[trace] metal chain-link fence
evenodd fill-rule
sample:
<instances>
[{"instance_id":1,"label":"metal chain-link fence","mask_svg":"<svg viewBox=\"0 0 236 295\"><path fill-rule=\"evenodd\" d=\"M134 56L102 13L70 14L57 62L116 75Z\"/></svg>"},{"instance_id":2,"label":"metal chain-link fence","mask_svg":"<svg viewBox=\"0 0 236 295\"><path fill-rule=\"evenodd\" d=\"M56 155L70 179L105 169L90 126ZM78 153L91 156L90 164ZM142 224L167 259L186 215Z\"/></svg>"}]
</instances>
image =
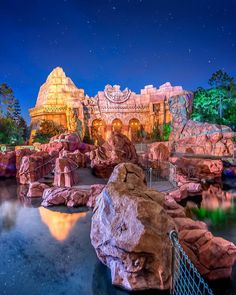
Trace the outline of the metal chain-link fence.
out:
<instances>
[{"instance_id":1,"label":"metal chain-link fence","mask_svg":"<svg viewBox=\"0 0 236 295\"><path fill-rule=\"evenodd\" d=\"M213 295L213 293L196 268L192 263L180 244L178 240L177 232L171 231L169 235L173 246L173 252L172 275L172 286L171 295Z\"/></svg>"}]
</instances>

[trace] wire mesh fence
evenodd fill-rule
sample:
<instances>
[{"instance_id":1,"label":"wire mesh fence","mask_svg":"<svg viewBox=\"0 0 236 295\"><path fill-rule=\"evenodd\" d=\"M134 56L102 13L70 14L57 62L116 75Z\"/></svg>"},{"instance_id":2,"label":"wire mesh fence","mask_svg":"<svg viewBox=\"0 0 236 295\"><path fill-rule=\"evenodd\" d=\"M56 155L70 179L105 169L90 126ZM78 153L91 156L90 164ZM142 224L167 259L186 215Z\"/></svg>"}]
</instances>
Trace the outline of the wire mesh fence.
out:
<instances>
[{"instance_id":1,"label":"wire mesh fence","mask_svg":"<svg viewBox=\"0 0 236 295\"><path fill-rule=\"evenodd\" d=\"M171 295L213 295L213 293L196 268L192 263L180 244L178 240L177 232L173 231L170 233L170 237L173 247L173 252L172 275L172 286Z\"/></svg>"}]
</instances>

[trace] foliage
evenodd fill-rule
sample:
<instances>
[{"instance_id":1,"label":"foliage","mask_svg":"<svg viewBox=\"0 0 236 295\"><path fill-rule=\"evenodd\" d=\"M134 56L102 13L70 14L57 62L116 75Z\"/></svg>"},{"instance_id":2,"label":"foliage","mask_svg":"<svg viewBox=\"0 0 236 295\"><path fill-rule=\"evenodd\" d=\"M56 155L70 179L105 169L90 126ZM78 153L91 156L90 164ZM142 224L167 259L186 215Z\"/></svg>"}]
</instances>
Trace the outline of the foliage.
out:
<instances>
[{"instance_id":1,"label":"foliage","mask_svg":"<svg viewBox=\"0 0 236 295\"><path fill-rule=\"evenodd\" d=\"M209 80L209 84L213 87L209 89L205 89L201 87L197 89L194 93L192 119L194 120L212 123L218 124L222 124L230 126L234 130L236 130L236 115L235 111L236 105L236 86L233 78L223 71L219 70L220 71L215 72Z\"/></svg>"},{"instance_id":2,"label":"foliage","mask_svg":"<svg viewBox=\"0 0 236 295\"><path fill-rule=\"evenodd\" d=\"M161 135L158 123L155 123L153 127L151 135L151 139L157 141L161 141Z\"/></svg>"},{"instance_id":3,"label":"foliage","mask_svg":"<svg viewBox=\"0 0 236 295\"><path fill-rule=\"evenodd\" d=\"M137 135L138 135L138 139L139 138L145 139L147 136L147 134L143 126L144 125L140 125L140 130L139 128Z\"/></svg>"},{"instance_id":4,"label":"foliage","mask_svg":"<svg viewBox=\"0 0 236 295\"><path fill-rule=\"evenodd\" d=\"M15 121L10 117L1 117L0 120L0 143L5 144L23 144L24 142L24 132L23 128L19 127Z\"/></svg>"},{"instance_id":5,"label":"foliage","mask_svg":"<svg viewBox=\"0 0 236 295\"><path fill-rule=\"evenodd\" d=\"M0 116L6 115L5 114L6 112L11 115L13 111L13 108L12 108L15 101L15 97L14 96L13 91L6 83L2 83L1 85L0 83Z\"/></svg>"},{"instance_id":6,"label":"foliage","mask_svg":"<svg viewBox=\"0 0 236 295\"><path fill-rule=\"evenodd\" d=\"M50 138L61 133L65 132L65 128L61 125L58 124L53 121L49 120L43 120L40 124L39 130L37 130L35 135L33 139L33 142L45 143L49 142Z\"/></svg>"},{"instance_id":7,"label":"foliage","mask_svg":"<svg viewBox=\"0 0 236 295\"><path fill-rule=\"evenodd\" d=\"M208 81L208 84L213 87L230 87L230 85L234 83L234 78L229 75L224 71L223 70L219 70L214 73L213 73L211 77Z\"/></svg>"},{"instance_id":8,"label":"foliage","mask_svg":"<svg viewBox=\"0 0 236 295\"><path fill-rule=\"evenodd\" d=\"M164 141L168 141L170 136L171 131L171 127L170 123L165 123L163 126L162 136L162 140Z\"/></svg>"},{"instance_id":9,"label":"foliage","mask_svg":"<svg viewBox=\"0 0 236 295\"><path fill-rule=\"evenodd\" d=\"M84 128L85 128L83 140L84 143L93 144L94 144L94 142L91 138L89 130L87 123L87 121L85 121L85 123Z\"/></svg>"}]
</instances>

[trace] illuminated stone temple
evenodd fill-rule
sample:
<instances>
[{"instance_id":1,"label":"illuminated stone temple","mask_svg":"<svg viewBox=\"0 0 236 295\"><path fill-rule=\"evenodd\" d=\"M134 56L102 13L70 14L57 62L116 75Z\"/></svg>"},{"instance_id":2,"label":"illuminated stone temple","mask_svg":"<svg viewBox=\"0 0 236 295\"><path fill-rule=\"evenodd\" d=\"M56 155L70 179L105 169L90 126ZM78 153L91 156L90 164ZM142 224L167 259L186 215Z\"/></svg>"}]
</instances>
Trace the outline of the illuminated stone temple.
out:
<instances>
[{"instance_id":1,"label":"illuminated stone temple","mask_svg":"<svg viewBox=\"0 0 236 295\"><path fill-rule=\"evenodd\" d=\"M57 123L62 125L71 132L80 129L83 134L86 126L87 125L91 137L96 140L102 139L106 140L113 130L118 130L129 137L133 141L137 141L138 131L142 130L148 133L151 132L155 124L161 125L171 121L171 116L168 106L168 100L170 96L189 93L180 86L173 86L168 82L157 88L152 85L148 85L141 89L140 93L136 93L127 88L121 90L119 85L106 85L104 90L98 92L95 97L84 96L84 90L77 88L70 78L67 77L61 67L57 67L51 72L46 81L41 87L38 96L35 108L30 109L32 136L39 126L40 121L45 120L52 120Z\"/></svg>"}]
</instances>

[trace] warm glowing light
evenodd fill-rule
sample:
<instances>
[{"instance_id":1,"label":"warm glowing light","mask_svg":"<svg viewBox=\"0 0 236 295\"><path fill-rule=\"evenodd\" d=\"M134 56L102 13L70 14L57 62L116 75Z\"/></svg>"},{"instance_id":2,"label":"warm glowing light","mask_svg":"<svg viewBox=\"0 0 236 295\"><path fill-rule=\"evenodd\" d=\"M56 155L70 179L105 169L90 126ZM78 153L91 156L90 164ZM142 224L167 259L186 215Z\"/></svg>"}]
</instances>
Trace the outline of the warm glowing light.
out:
<instances>
[{"instance_id":1,"label":"warm glowing light","mask_svg":"<svg viewBox=\"0 0 236 295\"><path fill-rule=\"evenodd\" d=\"M70 233L77 221L81 218L86 216L87 212L73 213L63 213L50 210L40 206L39 211L42 220L48 227L51 234L55 239L59 241L63 241L67 239Z\"/></svg>"}]
</instances>

